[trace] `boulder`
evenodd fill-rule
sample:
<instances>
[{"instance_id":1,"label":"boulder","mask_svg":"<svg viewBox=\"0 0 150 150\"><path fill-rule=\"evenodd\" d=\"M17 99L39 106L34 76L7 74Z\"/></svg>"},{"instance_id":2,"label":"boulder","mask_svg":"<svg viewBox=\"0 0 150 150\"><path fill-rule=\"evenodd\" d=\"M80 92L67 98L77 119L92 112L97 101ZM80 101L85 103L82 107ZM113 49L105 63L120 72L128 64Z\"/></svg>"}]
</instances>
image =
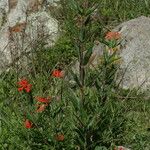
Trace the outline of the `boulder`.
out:
<instances>
[{"instance_id":1,"label":"boulder","mask_svg":"<svg viewBox=\"0 0 150 150\"><path fill-rule=\"evenodd\" d=\"M118 32L121 33L122 39L120 46L119 55L120 55L122 60L118 72L118 76L117 81L121 81L121 86L125 89L131 88L130 89L136 88L136 89L140 88L145 90L149 88L150 86L150 18L143 16L136 18L122 23L113 30ZM99 55L102 50L102 44L99 44L99 45L95 47L95 51L93 52ZM96 60L93 61L97 61L97 58Z\"/></svg>"},{"instance_id":2,"label":"boulder","mask_svg":"<svg viewBox=\"0 0 150 150\"><path fill-rule=\"evenodd\" d=\"M39 42L44 42L46 46L52 46L55 42L56 41L59 34L58 33L58 22L57 20L53 18L49 12L49 9L47 12L47 4L51 5L55 4L55 0L48 0L50 1L44 0L1 0L0 3L0 55L0 73L5 70L15 62L13 61L19 60L19 57L27 53L36 47ZM19 62L23 62L25 61L21 61Z\"/></svg>"}]
</instances>

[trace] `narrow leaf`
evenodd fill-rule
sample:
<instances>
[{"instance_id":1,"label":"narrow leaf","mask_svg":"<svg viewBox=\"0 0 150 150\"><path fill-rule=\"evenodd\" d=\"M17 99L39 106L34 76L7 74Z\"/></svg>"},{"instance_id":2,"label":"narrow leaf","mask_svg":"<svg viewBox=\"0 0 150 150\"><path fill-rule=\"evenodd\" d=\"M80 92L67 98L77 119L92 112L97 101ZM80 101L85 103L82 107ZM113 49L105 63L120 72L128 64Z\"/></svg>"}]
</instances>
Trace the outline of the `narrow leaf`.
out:
<instances>
[{"instance_id":1,"label":"narrow leaf","mask_svg":"<svg viewBox=\"0 0 150 150\"><path fill-rule=\"evenodd\" d=\"M71 70L70 69L71 74L73 77L73 78L79 87L81 87L81 84L77 75L78 74L76 74Z\"/></svg>"},{"instance_id":2,"label":"narrow leaf","mask_svg":"<svg viewBox=\"0 0 150 150\"><path fill-rule=\"evenodd\" d=\"M92 47L91 49L90 47L85 54L83 64L84 66L88 64L86 63L88 63L93 51Z\"/></svg>"}]
</instances>

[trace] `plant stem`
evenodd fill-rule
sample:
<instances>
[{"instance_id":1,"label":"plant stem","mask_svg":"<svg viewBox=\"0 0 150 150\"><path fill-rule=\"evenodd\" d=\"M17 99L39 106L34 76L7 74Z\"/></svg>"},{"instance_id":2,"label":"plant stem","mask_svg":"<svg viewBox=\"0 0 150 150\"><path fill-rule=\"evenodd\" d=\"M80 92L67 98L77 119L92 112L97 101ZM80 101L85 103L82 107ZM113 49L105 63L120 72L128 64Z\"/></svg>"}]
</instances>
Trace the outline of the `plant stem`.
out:
<instances>
[{"instance_id":1,"label":"plant stem","mask_svg":"<svg viewBox=\"0 0 150 150\"><path fill-rule=\"evenodd\" d=\"M83 45L82 43L79 49L79 67L80 79L81 85L80 89L81 95L82 104L84 105L84 81L85 75L84 77L85 72L83 64L83 58L84 60L83 55Z\"/></svg>"}]
</instances>

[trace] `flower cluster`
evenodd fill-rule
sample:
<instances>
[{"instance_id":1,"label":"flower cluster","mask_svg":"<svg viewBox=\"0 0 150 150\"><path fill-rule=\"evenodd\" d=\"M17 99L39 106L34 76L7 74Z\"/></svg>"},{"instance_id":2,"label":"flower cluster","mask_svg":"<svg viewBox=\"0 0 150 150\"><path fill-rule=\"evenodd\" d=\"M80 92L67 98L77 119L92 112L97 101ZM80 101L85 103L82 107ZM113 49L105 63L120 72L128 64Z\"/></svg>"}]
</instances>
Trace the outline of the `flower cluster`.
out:
<instances>
[{"instance_id":1,"label":"flower cluster","mask_svg":"<svg viewBox=\"0 0 150 150\"><path fill-rule=\"evenodd\" d=\"M29 83L27 79L21 79L17 84L19 85L18 90L19 92L24 90L24 92L25 90L28 94L31 90L32 85L30 84ZM64 76L64 72L61 70L55 69L54 71L53 69L52 76L58 78L63 78ZM41 100L42 101L47 99L43 99L39 98L38 102L39 101Z\"/></svg>"},{"instance_id":2,"label":"flower cluster","mask_svg":"<svg viewBox=\"0 0 150 150\"><path fill-rule=\"evenodd\" d=\"M45 103L49 103L50 101L50 97L44 98L46 97L36 97L36 100L39 102Z\"/></svg>"},{"instance_id":3,"label":"flower cluster","mask_svg":"<svg viewBox=\"0 0 150 150\"><path fill-rule=\"evenodd\" d=\"M64 141L65 137L64 138L64 134L57 134L56 136L55 134L55 139L60 142Z\"/></svg>"},{"instance_id":4,"label":"flower cluster","mask_svg":"<svg viewBox=\"0 0 150 150\"><path fill-rule=\"evenodd\" d=\"M37 101L36 106L36 111L34 112L40 113L38 112L43 112L49 104L51 100L51 98L49 97L35 97ZM27 93L31 92L31 87L33 86L29 83L27 79L22 79L17 83L19 87L18 86L18 90L19 92L24 91ZM52 77L61 78L65 77L64 76L64 72L60 70L55 69L54 71L53 69L52 76ZM34 125L31 120L30 120L26 118L24 122L25 129L26 128L28 129L33 128L33 124ZM63 141L64 139L64 135L62 134L57 134L55 137L56 140L59 141Z\"/></svg>"},{"instance_id":5,"label":"flower cluster","mask_svg":"<svg viewBox=\"0 0 150 150\"><path fill-rule=\"evenodd\" d=\"M40 113L38 112L43 112L48 105L49 101L50 103L50 98L38 97L36 97L36 98L38 102L36 105L36 111L34 112ZM25 128L29 129L33 127L33 123L28 119L26 119L24 123L25 127Z\"/></svg>"},{"instance_id":6,"label":"flower cluster","mask_svg":"<svg viewBox=\"0 0 150 150\"><path fill-rule=\"evenodd\" d=\"M121 38L121 34L118 32L108 32L105 37L106 40L117 40Z\"/></svg>"},{"instance_id":7,"label":"flower cluster","mask_svg":"<svg viewBox=\"0 0 150 150\"><path fill-rule=\"evenodd\" d=\"M54 70L53 69L52 76L58 78L63 78L64 76L64 72L60 70L56 70L58 69Z\"/></svg>"},{"instance_id":8,"label":"flower cluster","mask_svg":"<svg viewBox=\"0 0 150 150\"><path fill-rule=\"evenodd\" d=\"M37 106L36 112L43 112L48 105L49 101L50 103L51 98L49 96L48 98L42 97L36 97L36 99L38 102L36 106Z\"/></svg>"},{"instance_id":9,"label":"flower cluster","mask_svg":"<svg viewBox=\"0 0 150 150\"><path fill-rule=\"evenodd\" d=\"M19 87L18 90L19 92L24 90L24 92L25 90L28 94L31 90L32 85L30 84L29 83L26 79L22 79L22 80L18 82Z\"/></svg>"},{"instance_id":10,"label":"flower cluster","mask_svg":"<svg viewBox=\"0 0 150 150\"><path fill-rule=\"evenodd\" d=\"M33 124L30 120L26 119L24 123L25 128L29 129L33 127Z\"/></svg>"}]
</instances>

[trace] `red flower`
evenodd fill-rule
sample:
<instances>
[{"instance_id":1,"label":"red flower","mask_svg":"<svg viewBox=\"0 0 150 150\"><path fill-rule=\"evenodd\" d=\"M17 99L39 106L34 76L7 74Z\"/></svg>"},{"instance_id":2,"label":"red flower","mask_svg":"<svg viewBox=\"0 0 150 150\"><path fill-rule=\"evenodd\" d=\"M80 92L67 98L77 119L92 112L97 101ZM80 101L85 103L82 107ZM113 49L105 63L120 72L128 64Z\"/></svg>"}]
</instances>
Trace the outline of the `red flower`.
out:
<instances>
[{"instance_id":1,"label":"red flower","mask_svg":"<svg viewBox=\"0 0 150 150\"><path fill-rule=\"evenodd\" d=\"M106 40L118 40L121 36L122 35L118 32L108 32L105 37Z\"/></svg>"},{"instance_id":2,"label":"red flower","mask_svg":"<svg viewBox=\"0 0 150 150\"><path fill-rule=\"evenodd\" d=\"M38 97L36 97L37 101L40 102L45 103L49 103L50 102L50 98Z\"/></svg>"},{"instance_id":3,"label":"red flower","mask_svg":"<svg viewBox=\"0 0 150 150\"><path fill-rule=\"evenodd\" d=\"M43 112L48 105L49 104L43 104L41 105L37 105L37 109L36 112Z\"/></svg>"},{"instance_id":4,"label":"red flower","mask_svg":"<svg viewBox=\"0 0 150 150\"><path fill-rule=\"evenodd\" d=\"M64 72L60 70L55 70L52 72L52 76L57 78L61 78L64 77Z\"/></svg>"},{"instance_id":5,"label":"red flower","mask_svg":"<svg viewBox=\"0 0 150 150\"><path fill-rule=\"evenodd\" d=\"M57 134L55 137L56 140L61 142L64 141L65 137L64 138L64 134Z\"/></svg>"},{"instance_id":6,"label":"red flower","mask_svg":"<svg viewBox=\"0 0 150 150\"><path fill-rule=\"evenodd\" d=\"M22 79L22 80L18 82L19 87L18 90L19 92L23 90L25 90L28 94L31 90L32 85L28 83L28 81L26 79Z\"/></svg>"},{"instance_id":7,"label":"red flower","mask_svg":"<svg viewBox=\"0 0 150 150\"><path fill-rule=\"evenodd\" d=\"M24 124L26 129L27 127L28 129L33 127L33 124L30 120L26 119Z\"/></svg>"},{"instance_id":8,"label":"red flower","mask_svg":"<svg viewBox=\"0 0 150 150\"><path fill-rule=\"evenodd\" d=\"M118 146L118 150L124 150L124 147L122 146Z\"/></svg>"}]
</instances>

